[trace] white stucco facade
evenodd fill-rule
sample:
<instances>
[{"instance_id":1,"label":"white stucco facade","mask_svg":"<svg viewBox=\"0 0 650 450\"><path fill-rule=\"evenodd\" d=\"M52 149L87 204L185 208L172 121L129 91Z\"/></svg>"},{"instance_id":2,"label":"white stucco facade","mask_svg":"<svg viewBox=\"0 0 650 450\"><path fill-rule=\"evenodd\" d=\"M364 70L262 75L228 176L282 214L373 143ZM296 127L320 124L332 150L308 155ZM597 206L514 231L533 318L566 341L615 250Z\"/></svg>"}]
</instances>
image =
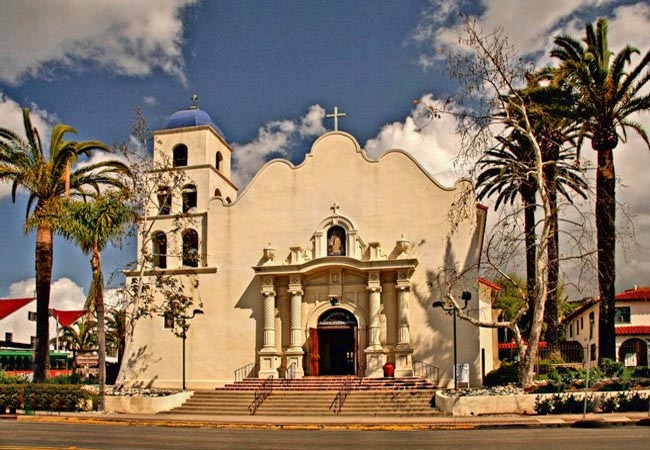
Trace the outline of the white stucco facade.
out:
<instances>
[{"instance_id":1,"label":"white stucco facade","mask_svg":"<svg viewBox=\"0 0 650 450\"><path fill-rule=\"evenodd\" d=\"M182 170L196 190L196 206L184 216L198 236L198 267L185 267L181 256L168 256L164 270L172 274L193 273L197 280L191 294L202 302L204 314L194 317L187 335L187 388L213 387L233 380L236 369L256 364L255 377L277 377L351 373L371 377L382 376L384 363L394 363L396 376L412 376L417 360L440 368L440 384L452 386L453 349L452 322L449 316L431 306L437 295L430 285L435 271L454 265L458 271L468 269L458 291L470 291L475 303L478 298L478 269L486 212L472 201L465 212L451 221L449 213L461 203L462 194L472 185L463 179L450 189L440 185L404 150L389 151L377 160L369 159L353 136L338 130L318 137L302 163L296 166L285 160L268 161L240 195L230 179L232 149L212 127L207 125L154 132L154 159L173 160L175 147L187 146L187 164L171 170ZM182 341L164 328L161 316L137 321L124 358L119 382L166 387L180 387ZM458 362L470 364L470 384L481 384L481 359L479 329L463 321L458 321ZM168 255L180 248L183 230L178 230L173 217L182 210L181 200L175 197L167 216L153 215L151 231L165 234ZM216 152L222 155L218 170Z\"/></svg>"}]
</instances>

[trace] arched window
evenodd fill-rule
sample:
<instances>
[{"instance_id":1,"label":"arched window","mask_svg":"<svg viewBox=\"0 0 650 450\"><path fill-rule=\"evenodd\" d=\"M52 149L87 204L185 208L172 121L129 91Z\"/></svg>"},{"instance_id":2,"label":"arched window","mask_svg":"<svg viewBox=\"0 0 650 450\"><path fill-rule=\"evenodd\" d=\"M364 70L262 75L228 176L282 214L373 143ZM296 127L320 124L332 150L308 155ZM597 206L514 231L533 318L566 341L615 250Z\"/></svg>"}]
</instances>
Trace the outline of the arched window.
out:
<instances>
[{"instance_id":1,"label":"arched window","mask_svg":"<svg viewBox=\"0 0 650 450\"><path fill-rule=\"evenodd\" d=\"M648 355L646 342L638 338L630 338L622 343L619 349L619 361L623 363L627 366L648 366Z\"/></svg>"},{"instance_id":2,"label":"arched window","mask_svg":"<svg viewBox=\"0 0 650 450\"><path fill-rule=\"evenodd\" d=\"M340 226L333 226L328 230L327 235L327 256L346 256L346 233L344 228Z\"/></svg>"},{"instance_id":3,"label":"arched window","mask_svg":"<svg viewBox=\"0 0 650 450\"><path fill-rule=\"evenodd\" d=\"M226 199L225 199L227 204L231 204L232 203L232 199L231 201L230 197L226 197Z\"/></svg>"},{"instance_id":4,"label":"arched window","mask_svg":"<svg viewBox=\"0 0 650 450\"><path fill-rule=\"evenodd\" d=\"M152 246L153 266L156 268L160 268L164 269L167 268L166 260L167 248L167 239L165 233L158 231L153 234L152 242Z\"/></svg>"},{"instance_id":5,"label":"arched window","mask_svg":"<svg viewBox=\"0 0 650 450\"><path fill-rule=\"evenodd\" d=\"M219 189L215 189L214 196L217 197L222 197L221 191Z\"/></svg>"},{"instance_id":6,"label":"arched window","mask_svg":"<svg viewBox=\"0 0 650 450\"><path fill-rule=\"evenodd\" d=\"M221 166L223 161L223 157L220 151L216 153L215 162L215 166L217 170L221 170L222 168Z\"/></svg>"},{"instance_id":7,"label":"arched window","mask_svg":"<svg viewBox=\"0 0 650 450\"><path fill-rule=\"evenodd\" d=\"M187 213L196 212L197 204L197 190L195 186L191 184L183 186L182 193L182 203L183 213Z\"/></svg>"},{"instance_id":8,"label":"arched window","mask_svg":"<svg viewBox=\"0 0 650 450\"><path fill-rule=\"evenodd\" d=\"M168 186L164 186L159 188L157 196L158 202L158 209L159 207L158 214L161 215L165 215L170 214L171 208L172 198L171 191Z\"/></svg>"},{"instance_id":9,"label":"arched window","mask_svg":"<svg viewBox=\"0 0 650 450\"><path fill-rule=\"evenodd\" d=\"M179 144L174 148L173 153L173 167L182 167L187 166L188 162L188 151L187 147L183 144Z\"/></svg>"},{"instance_id":10,"label":"arched window","mask_svg":"<svg viewBox=\"0 0 650 450\"><path fill-rule=\"evenodd\" d=\"M189 229L182 232L182 248L183 246L182 264L183 266L194 267L198 267L199 260L198 243L198 234L195 230Z\"/></svg>"}]
</instances>

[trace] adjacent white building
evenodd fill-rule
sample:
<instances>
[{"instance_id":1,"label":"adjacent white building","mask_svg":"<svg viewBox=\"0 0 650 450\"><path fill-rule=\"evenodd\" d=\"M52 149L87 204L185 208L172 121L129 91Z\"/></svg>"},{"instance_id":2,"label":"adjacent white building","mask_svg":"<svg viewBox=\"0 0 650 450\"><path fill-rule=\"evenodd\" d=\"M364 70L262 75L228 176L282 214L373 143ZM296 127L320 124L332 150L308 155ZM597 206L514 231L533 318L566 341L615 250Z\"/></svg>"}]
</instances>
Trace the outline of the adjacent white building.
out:
<instances>
[{"instance_id":1,"label":"adjacent white building","mask_svg":"<svg viewBox=\"0 0 650 450\"><path fill-rule=\"evenodd\" d=\"M470 292L475 311L479 309L478 267L487 210L474 203L471 182L462 179L452 187L441 186L404 150L389 151L376 160L370 159L353 136L341 131L329 132L316 139L303 162L296 166L285 160L271 160L261 169L241 194L231 179L232 150L219 129L205 112L195 107L172 114L165 128L154 133L154 160L186 175L182 191L167 202L168 186L159 186L147 221L141 225L150 229L153 240L144 247L154 255L153 264L143 275L150 278L154 270L194 279L189 291L205 313L193 318L187 336L186 378L188 388L217 386L233 380L236 370L248 367L246 376L269 377L346 374L380 377L386 362L395 364L395 376L413 376L424 363L440 368L440 384L452 386L453 342L451 317L430 306L441 297L433 282L438 271L453 268L466 273L453 290ZM182 342L166 328L163 317L139 319L129 340L118 383L179 387L181 378ZM483 370L479 329L466 322L458 320L458 362L470 365L470 385L480 385ZM127 283L139 277L140 271L129 272ZM483 357L492 364L492 353Z\"/></svg>"},{"instance_id":2,"label":"adjacent white building","mask_svg":"<svg viewBox=\"0 0 650 450\"><path fill-rule=\"evenodd\" d=\"M618 360L628 366L647 366L649 361L650 327L650 287L636 287L619 293L615 297L615 316L616 352ZM591 299L563 319L567 327L567 341L574 341L579 343L583 349L589 349L588 354L590 359L595 362L598 358L598 348L599 299Z\"/></svg>"}]
</instances>

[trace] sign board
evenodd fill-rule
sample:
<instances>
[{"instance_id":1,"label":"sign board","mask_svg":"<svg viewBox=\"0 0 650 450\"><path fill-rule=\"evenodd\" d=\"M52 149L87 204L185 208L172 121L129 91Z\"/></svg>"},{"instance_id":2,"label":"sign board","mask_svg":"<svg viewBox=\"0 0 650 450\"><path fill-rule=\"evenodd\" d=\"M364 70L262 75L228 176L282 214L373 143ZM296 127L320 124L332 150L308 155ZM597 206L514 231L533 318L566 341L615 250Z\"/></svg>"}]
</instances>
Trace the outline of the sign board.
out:
<instances>
[{"instance_id":1,"label":"sign board","mask_svg":"<svg viewBox=\"0 0 650 450\"><path fill-rule=\"evenodd\" d=\"M462 364L457 364L455 374L456 372L456 379L458 383L465 383L469 384L469 363L460 363Z\"/></svg>"},{"instance_id":2,"label":"sign board","mask_svg":"<svg viewBox=\"0 0 650 450\"><path fill-rule=\"evenodd\" d=\"M636 353L627 353L626 352L624 361L625 367L633 367L637 366L637 357Z\"/></svg>"},{"instance_id":3,"label":"sign board","mask_svg":"<svg viewBox=\"0 0 650 450\"><path fill-rule=\"evenodd\" d=\"M89 353L79 354L75 356L75 364L80 367L94 367L99 365L99 360L98 355L93 354Z\"/></svg>"}]
</instances>

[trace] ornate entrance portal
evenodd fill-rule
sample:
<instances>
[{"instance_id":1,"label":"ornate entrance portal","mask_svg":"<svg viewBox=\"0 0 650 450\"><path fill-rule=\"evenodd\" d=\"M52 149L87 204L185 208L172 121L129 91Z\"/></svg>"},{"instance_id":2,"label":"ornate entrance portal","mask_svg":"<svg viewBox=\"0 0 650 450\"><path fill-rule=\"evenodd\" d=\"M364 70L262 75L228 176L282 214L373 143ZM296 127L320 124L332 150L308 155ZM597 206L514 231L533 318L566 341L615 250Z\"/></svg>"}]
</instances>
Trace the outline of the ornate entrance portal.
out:
<instances>
[{"instance_id":1,"label":"ornate entrance portal","mask_svg":"<svg viewBox=\"0 0 650 450\"><path fill-rule=\"evenodd\" d=\"M358 349L357 320L351 312L341 308L334 308L325 312L319 317L317 329L311 329L310 364L310 375L344 375L357 373Z\"/></svg>"}]
</instances>

